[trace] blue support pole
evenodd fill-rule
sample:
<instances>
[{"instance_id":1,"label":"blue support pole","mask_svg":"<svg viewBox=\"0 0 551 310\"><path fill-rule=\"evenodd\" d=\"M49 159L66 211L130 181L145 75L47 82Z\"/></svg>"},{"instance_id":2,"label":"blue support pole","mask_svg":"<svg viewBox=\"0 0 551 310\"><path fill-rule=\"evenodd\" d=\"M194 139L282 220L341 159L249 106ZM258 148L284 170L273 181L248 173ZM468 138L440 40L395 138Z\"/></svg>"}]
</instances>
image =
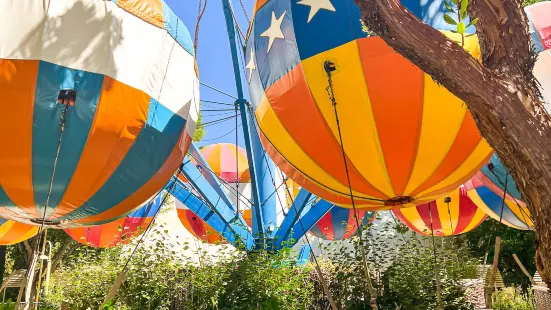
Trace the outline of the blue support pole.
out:
<instances>
[{"instance_id":1,"label":"blue support pole","mask_svg":"<svg viewBox=\"0 0 551 310\"><path fill-rule=\"evenodd\" d=\"M300 219L292 228L292 232L286 240L282 240L282 242L285 242L285 246L291 247L310 230L312 226L318 222L320 218L324 216L334 205L324 200L320 200L315 204L308 209Z\"/></svg>"},{"instance_id":2,"label":"blue support pole","mask_svg":"<svg viewBox=\"0 0 551 310\"><path fill-rule=\"evenodd\" d=\"M288 240L291 230L297 222L303 212L307 208L308 202L311 199L312 195L311 193L303 189L301 189L299 193L294 200L292 205L289 209L284 219L279 228L275 234L274 239L274 244L276 249L281 248L282 242Z\"/></svg>"},{"instance_id":3,"label":"blue support pole","mask_svg":"<svg viewBox=\"0 0 551 310\"><path fill-rule=\"evenodd\" d=\"M276 190L272 179L276 174L275 165L261 144L260 138L254 124L253 113L249 113L251 126L250 131L255 168L257 172L257 181L259 196L261 204L260 209L261 209L263 224L263 230L262 235L268 240L272 239L276 232L277 218L277 193L273 194Z\"/></svg>"},{"instance_id":4,"label":"blue support pole","mask_svg":"<svg viewBox=\"0 0 551 310\"><path fill-rule=\"evenodd\" d=\"M182 172L188 181L209 206L210 210L216 213L225 223L229 227L234 231L236 235L243 236L248 236L249 232L246 227L247 225L242 216L238 213L230 206L225 203L216 190L205 178L199 170L189 159L185 159L182 170ZM250 241L246 240L243 241L247 244ZM178 179L177 182L181 182Z\"/></svg>"},{"instance_id":5,"label":"blue support pole","mask_svg":"<svg viewBox=\"0 0 551 310\"><path fill-rule=\"evenodd\" d=\"M227 223L224 219L207 205L190 192L184 187L182 185L179 180L173 180L176 182L175 186L170 188L170 193L173 197L181 202L199 217L220 234L233 245L237 244L239 240L242 241L245 246L248 250L252 249L254 242L252 235L247 231L242 231L236 232L232 227L231 223Z\"/></svg>"},{"instance_id":6,"label":"blue support pole","mask_svg":"<svg viewBox=\"0 0 551 310\"><path fill-rule=\"evenodd\" d=\"M239 62L233 16L229 0L222 0L233 64L236 87L238 98L236 102L240 109L242 125L251 179L252 195L252 227L253 235L256 240L256 247L261 248L266 246L265 223L262 210L262 197L267 197L270 193L264 186L262 175L260 171L264 169L257 166L261 161L255 158L259 152L256 147L262 147L251 141L251 136L254 141L255 132L249 122L247 102L244 98ZM266 212L266 214L271 216L271 212ZM267 195L262 194L267 190ZM268 220L272 220L270 216Z\"/></svg>"},{"instance_id":7,"label":"blue support pole","mask_svg":"<svg viewBox=\"0 0 551 310\"><path fill-rule=\"evenodd\" d=\"M311 254L311 249L310 245L306 244L305 244L303 245L302 245L299 251L297 259L297 266L302 266L306 264L309 260L310 252Z\"/></svg>"}]
</instances>

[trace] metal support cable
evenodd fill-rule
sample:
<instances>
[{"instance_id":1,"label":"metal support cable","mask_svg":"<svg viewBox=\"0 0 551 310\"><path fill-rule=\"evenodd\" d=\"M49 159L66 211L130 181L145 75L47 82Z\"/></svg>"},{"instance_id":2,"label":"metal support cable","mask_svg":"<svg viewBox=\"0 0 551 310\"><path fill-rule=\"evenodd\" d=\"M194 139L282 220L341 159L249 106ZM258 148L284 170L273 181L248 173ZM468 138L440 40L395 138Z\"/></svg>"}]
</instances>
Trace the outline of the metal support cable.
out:
<instances>
[{"instance_id":1,"label":"metal support cable","mask_svg":"<svg viewBox=\"0 0 551 310\"><path fill-rule=\"evenodd\" d=\"M203 82L200 82L200 84L210 89L225 95L229 97L238 100L236 99L239 99L234 96L223 91L218 89Z\"/></svg>"}]
</instances>

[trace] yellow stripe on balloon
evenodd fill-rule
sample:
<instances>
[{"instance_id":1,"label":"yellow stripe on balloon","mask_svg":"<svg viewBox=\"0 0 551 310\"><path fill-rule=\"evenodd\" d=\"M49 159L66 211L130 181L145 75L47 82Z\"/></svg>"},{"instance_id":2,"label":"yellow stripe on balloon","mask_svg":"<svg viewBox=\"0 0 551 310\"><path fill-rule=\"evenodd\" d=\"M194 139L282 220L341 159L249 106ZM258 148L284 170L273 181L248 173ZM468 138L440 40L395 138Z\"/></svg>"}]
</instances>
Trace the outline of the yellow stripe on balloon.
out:
<instances>
[{"instance_id":1,"label":"yellow stripe on balloon","mask_svg":"<svg viewBox=\"0 0 551 310\"><path fill-rule=\"evenodd\" d=\"M471 221L464 231L470 231L476 227L486 216L487 214L479 208L476 212ZM475 203L478 207L479 205Z\"/></svg>"},{"instance_id":2,"label":"yellow stripe on balloon","mask_svg":"<svg viewBox=\"0 0 551 310\"><path fill-rule=\"evenodd\" d=\"M10 220L4 223L5 224L0 225L0 239L4 237L11 229L15 222L16 221Z\"/></svg>"},{"instance_id":3,"label":"yellow stripe on balloon","mask_svg":"<svg viewBox=\"0 0 551 310\"><path fill-rule=\"evenodd\" d=\"M424 102L421 131L418 149L414 167L407 187L405 193L407 194L411 193L425 182L437 169L448 154L449 150L453 144L462 124L466 112L467 114L466 106L456 97L444 88L436 84L429 75L425 75L424 80ZM446 141L446 143L435 144L434 141Z\"/></svg>"},{"instance_id":4,"label":"yellow stripe on balloon","mask_svg":"<svg viewBox=\"0 0 551 310\"><path fill-rule=\"evenodd\" d=\"M301 162L301 167L302 175L316 185L320 183L332 188L321 187L325 190L341 196L349 191L349 187L339 182L321 168L301 149L284 128L273 110L266 97L264 97L255 112L258 120L259 126L266 136L270 141L272 145L277 145L281 148L277 151L282 154L286 154L286 159L290 162ZM353 190L354 195L363 196L363 194ZM270 128L270 130L264 131L263 128Z\"/></svg>"},{"instance_id":5,"label":"yellow stripe on balloon","mask_svg":"<svg viewBox=\"0 0 551 310\"><path fill-rule=\"evenodd\" d=\"M422 232L426 233L431 234L430 227L428 227L419 214L419 213L416 207L410 207L408 208L401 208L400 211L405 218L412 224L412 226L418 229Z\"/></svg>"},{"instance_id":6,"label":"yellow stripe on balloon","mask_svg":"<svg viewBox=\"0 0 551 310\"><path fill-rule=\"evenodd\" d=\"M438 213L444 234L447 235L453 235L458 223L459 215L459 207L448 207L448 203L445 203L445 198L437 200L437 204ZM459 204L460 200L459 194L459 190L455 190L445 197L450 197L452 202Z\"/></svg>"},{"instance_id":7,"label":"yellow stripe on balloon","mask_svg":"<svg viewBox=\"0 0 551 310\"><path fill-rule=\"evenodd\" d=\"M340 123L341 130L347 156L357 169L367 181L390 198L396 196L386 168L377 130L374 119L360 59L357 41L352 41L336 48L325 51L302 61L303 67L308 85L316 103L337 141L339 141L334 109L327 93L328 80L324 68L324 62L328 60L340 60L336 63L337 71L332 74L332 82L336 90L335 95L339 117L348 121Z\"/></svg>"},{"instance_id":8,"label":"yellow stripe on balloon","mask_svg":"<svg viewBox=\"0 0 551 310\"><path fill-rule=\"evenodd\" d=\"M510 210L516 215L518 219L525 223L530 227L534 227L534 224L532 220L531 221L531 216L529 211L525 205L518 206L520 205L518 204L524 204L521 202L517 202L510 200L506 200L506 203Z\"/></svg>"},{"instance_id":9,"label":"yellow stripe on balloon","mask_svg":"<svg viewBox=\"0 0 551 310\"><path fill-rule=\"evenodd\" d=\"M464 162L446 178L432 187L420 193L419 196L428 195L435 195L442 194L449 190L456 188L458 183L462 184L469 180L464 178L466 176L470 176L472 171L477 171L481 169L483 165L487 163L493 153L492 149L484 139L481 140L474 150ZM440 188L438 191L433 192L434 187Z\"/></svg>"}]
</instances>

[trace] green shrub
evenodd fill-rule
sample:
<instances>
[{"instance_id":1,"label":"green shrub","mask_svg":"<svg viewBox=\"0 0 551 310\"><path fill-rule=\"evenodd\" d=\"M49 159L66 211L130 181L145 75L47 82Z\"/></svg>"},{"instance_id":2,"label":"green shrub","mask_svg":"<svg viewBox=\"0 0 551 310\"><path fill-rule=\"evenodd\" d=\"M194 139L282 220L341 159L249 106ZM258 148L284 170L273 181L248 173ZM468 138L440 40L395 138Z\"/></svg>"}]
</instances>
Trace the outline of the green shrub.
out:
<instances>
[{"instance_id":1,"label":"green shrub","mask_svg":"<svg viewBox=\"0 0 551 310\"><path fill-rule=\"evenodd\" d=\"M531 292L526 293L522 293L519 288L508 288L494 293L493 298L493 310L536 310L533 297Z\"/></svg>"}]
</instances>

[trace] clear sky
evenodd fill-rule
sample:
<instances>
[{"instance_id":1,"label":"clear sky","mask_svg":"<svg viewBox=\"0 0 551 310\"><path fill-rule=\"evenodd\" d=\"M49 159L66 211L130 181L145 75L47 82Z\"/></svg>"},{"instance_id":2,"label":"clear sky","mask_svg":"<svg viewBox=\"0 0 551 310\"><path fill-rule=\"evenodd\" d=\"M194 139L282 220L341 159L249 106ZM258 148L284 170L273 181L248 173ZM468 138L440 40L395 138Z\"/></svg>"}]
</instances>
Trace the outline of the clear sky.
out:
<instances>
[{"instance_id":1,"label":"clear sky","mask_svg":"<svg viewBox=\"0 0 551 310\"><path fill-rule=\"evenodd\" d=\"M237 97L232 61L224 16L222 6L222 0L208 0L207 7L201 21L199 29L198 64L200 81ZM206 145L221 142L236 143L236 131L231 132L236 126L235 117L217 124L207 125L206 129L207 133L199 145ZM185 24L190 33L193 40L194 37L199 0L165 0L168 5ZM207 103L203 103L202 108L203 122L205 123L236 115L234 111L207 111L210 110L233 109L233 106ZM205 86L201 86L200 93L201 100L215 101L224 103L233 104L234 99L211 90ZM239 0L231 0L237 20L244 34L249 26ZM241 0L250 18L255 0ZM240 127L239 127L239 145L244 146ZM248 99L247 85L243 79L244 91ZM240 116L237 124L241 123ZM240 71L244 72L244 65ZM238 54L243 57L241 53Z\"/></svg>"}]
</instances>

